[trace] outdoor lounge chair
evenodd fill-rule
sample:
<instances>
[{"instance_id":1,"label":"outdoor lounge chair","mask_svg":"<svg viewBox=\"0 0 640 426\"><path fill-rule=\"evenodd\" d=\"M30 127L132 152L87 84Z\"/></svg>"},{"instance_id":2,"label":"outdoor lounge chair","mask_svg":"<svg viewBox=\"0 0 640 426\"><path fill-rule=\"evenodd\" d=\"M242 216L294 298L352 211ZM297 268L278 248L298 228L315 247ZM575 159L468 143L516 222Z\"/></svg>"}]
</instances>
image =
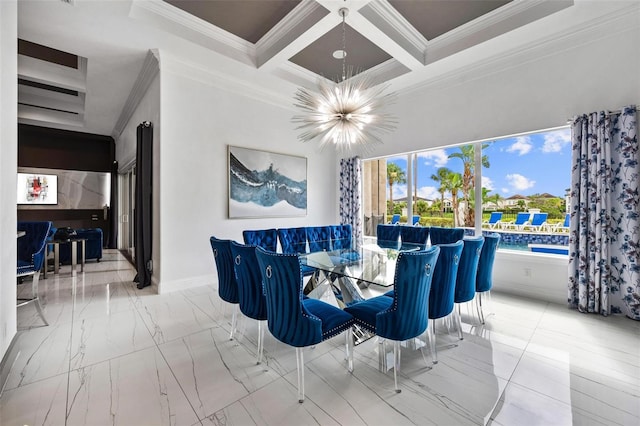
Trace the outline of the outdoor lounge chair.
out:
<instances>
[{"instance_id":1,"label":"outdoor lounge chair","mask_svg":"<svg viewBox=\"0 0 640 426\"><path fill-rule=\"evenodd\" d=\"M530 229L534 231L541 231L547 227L547 221L548 213L536 213L532 215L531 222L523 226L521 229Z\"/></svg>"},{"instance_id":2,"label":"outdoor lounge chair","mask_svg":"<svg viewBox=\"0 0 640 426\"><path fill-rule=\"evenodd\" d=\"M501 220L502 218L503 212L492 212L490 217L488 221L486 221L482 222L482 227L486 227L492 229L494 229L501 224Z\"/></svg>"},{"instance_id":3,"label":"outdoor lounge chair","mask_svg":"<svg viewBox=\"0 0 640 426\"><path fill-rule=\"evenodd\" d=\"M518 213L515 221L506 222L502 222L502 229L507 229L522 230L524 226L529 224L529 219L531 215L529 212L522 212Z\"/></svg>"},{"instance_id":4,"label":"outdoor lounge chair","mask_svg":"<svg viewBox=\"0 0 640 426\"><path fill-rule=\"evenodd\" d=\"M395 224L399 223L401 215L399 214L394 214L392 217L390 222L388 223L391 224Z\"/></svg>"},{"instance_id":5,"label":"outdoor lounge chair","mask_svg":"<svg viewBox=\"0 0 640 426\"><path fill-rule=\"evenodd\" d=\"M564 222L560 222L552 225L547 225L547 228L549 232L569 232L570 228L570 218L571 214L566 212Z\"/></svg>"}]
</instances>

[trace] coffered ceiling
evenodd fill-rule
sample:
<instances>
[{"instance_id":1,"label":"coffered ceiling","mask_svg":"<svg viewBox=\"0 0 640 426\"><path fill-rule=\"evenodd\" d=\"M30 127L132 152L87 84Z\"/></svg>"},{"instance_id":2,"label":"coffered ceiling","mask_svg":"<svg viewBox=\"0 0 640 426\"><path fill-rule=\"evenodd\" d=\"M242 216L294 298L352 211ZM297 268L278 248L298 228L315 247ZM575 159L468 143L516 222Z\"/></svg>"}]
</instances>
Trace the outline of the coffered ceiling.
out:
<instances>
[{"instance_id":1,"label":"coffered ceiling","mask_svg":"<svg viewBox=\"0 0 640 426\"><path fill-rule=\"evenodd\" d=\"M334 51L342 49L343 37L341 8L348 8L345 24L346 64L370 75L375 82L389 84L392 90L403 91L495 56L542 43L553 43L554 33L572 31L597 20L600 12L581 0L299 0L221 0L201 1L179 0L21 0L18 4L18 33L24 44L19 56L19 118L21 122L107 134L119 135L117 124L150 48L201 69L249 93L253 92L289 107L293 93L298 86L313 88L321 78L335 79L342 74L342 60L333 58ZM41 46L66 53L79 65L75 69L23 51L28 46ZM588 12L572 12L578 4Z\"/></svg>"}]
</instances>

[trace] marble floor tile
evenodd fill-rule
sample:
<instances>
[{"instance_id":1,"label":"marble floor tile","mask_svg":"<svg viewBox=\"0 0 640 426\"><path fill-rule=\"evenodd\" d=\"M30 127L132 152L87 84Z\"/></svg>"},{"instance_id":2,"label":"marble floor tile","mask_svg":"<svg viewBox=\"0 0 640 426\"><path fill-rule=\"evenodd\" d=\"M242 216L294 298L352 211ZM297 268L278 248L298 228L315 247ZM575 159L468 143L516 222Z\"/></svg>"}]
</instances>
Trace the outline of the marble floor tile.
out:
<instances>
[{"instance_id":1,"label":"marble floor tile","mask_svg":"<svg viewBox=\"0 0 640 426\"><path fill-rule=\"evenodd\" d=\"M199 420L159 350L154 347L71 371L69 378L69 393L67 426L76 425L191 425Z\"/></svg>"},{"instance_id":2,"label":"marble floor tile","mask_svg":"<svg viewBox=\"0 0 640 426\"><path fill-rule=\"evenodd\" d=\"M209 329L159 345L160 349L199 417L203 419L275 380L281 377L272 368L268 368L266 364L256 365L256 357L238 342L229 340L227 332L219 327Z\"/></svg>"},{"instance_id":3,"label":"marble floor tile","mask_svg":"<svg viewBox=\"0 0 640 426\"><path fill-rule=\"evenodd\" d=\"M151 335L136 310L128 310L110 315L76 320L73 325L71 351L71 370L86 366L147 348L155 345Z\"/></svg>"},{"instance_id":4,"label":"marble floor tile","mask_svg":"<svg viewBox=\"0 0 640 426\"><path fill-rule=\"evenodd\" d=\"M62 374L13 389L4 391L0 400L0 424L4 426L44 425L51 426L65 425L65 412L67 393L67 386L68 374Z\"/></svg>"},{"instance_id":5,"label":"marble floor tile","mask_svg":"<svg viewBox=\"0 0 640 426\"><path fill-rule=\"evenodd\" d=\"M292 426L311 425L336 425L340 424L330 415L330 407L321 408L309 398L302 404L298 403L297 387L282 377L265 386L239 400L239 402L256 425ZM234 413L239 419L244 417L238 407L233 407L233 410L226 410ZM294 372L291 380L296 381Z\"/></svg>"},{"instance_id":6,"label":"marble floor tile","mask_svg":"<svg viewBox=\"0 0 640 426\"><path fill-rule=\"evenodd\" d=\"M213 317L206 313L190 300L181 294L170 294L168 295L157 296L156 300L145 299L142 305L138 305L137 308L143 320L156 343L160 344L204 330L217 326L218 322Z\"/></svg>"},{"instance_id":7,"label":"marble floor tile","mask_svg":"<svg viewBox=\"0 0 640 426\"><path fill-rule=\"evenodd\" d=\"M607 375L572 365L571 358L563 362L532 354L526 353L523 357L512 377L511 382L527 388L579 409L585 413L605 418L617 424L640 424L640 405L638 401L640 394L640 381L633 384L624 383L613 379Z\"/></svg>"},{"instance_id":8,"label":"marble floor tile","mask_svg":"<svg viewBox=\"0 0 640 426\"><path fill-rule=\"evenodd\" d=\"M608 419L600 416L588 414L570 405L528 389L511 382L507 387L493 415L496 425L547 426L559 426L587 424L592 425L615 425Z\"/></svg>"},{"instance_id":9,"label":"marble floor tile","mask_svg":"<svg viewBox=\"0 0 640 426\"><path fill-rule=\"evenodd\" d=\"M10 371L5 385L5 389L11 389L58 375L69 371L71 334L72 323L33 328L27 331L20 332L17 336L16 346L19 353Z\"/></svg>"}]
</instances>

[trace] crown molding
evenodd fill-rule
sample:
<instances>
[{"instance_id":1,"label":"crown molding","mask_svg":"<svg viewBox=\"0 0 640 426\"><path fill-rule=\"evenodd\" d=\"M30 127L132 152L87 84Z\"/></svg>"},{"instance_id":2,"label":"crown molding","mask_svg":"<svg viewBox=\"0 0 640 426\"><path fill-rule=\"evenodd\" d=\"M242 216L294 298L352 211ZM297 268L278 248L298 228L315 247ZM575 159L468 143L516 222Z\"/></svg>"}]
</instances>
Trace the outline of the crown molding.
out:
<instances>
[{"instance_id":1,"label":"crown molding","mask_svg":"<svg viewBox=\"0 0 640 426\"><path fill-rule=\"evenodd\" d=\"M235 35L167 3L161 0L149 0L145 1L134 1L131 7L129 17L146 22L160 30L191 41L207 48L245 63L255 66L256 62L256 49L253 44Z\"/></svg>"},{"instance_id":2,"label":"crown molding","mask_svg":"<svg viewBox=\"0 0 640 426\"><path fill-rule=\"evenodd\" d=\"M149 87L159 72L159 54L157 50L149 50L146 56L142 67L127 99L111 134L115 141L118 139L138 106L145 95Z\"/></svg>"},{"instance_id":3,"label":"crown molding","mask_svg":"<svg viewBox=\"0 0 640 426\"><path fill-rule=\"evenodd\" d=\"M411 70L395 59L392 58L367 70L361 73L371 79L374 86L377 85L387 83L396 78L411 71Z\"/></svg>"},{"instance_id":4,"label":"crown molding","mask_svg":"<svg viewBox=\"0 0 640 426\"><path fill-rule=\"evenodd\" d=\"M169 72L198 82L205 85L215 87L238 95L243 97L252 99L278 107L290 109L293 102L291 97L284 93L273 90L268 90L265 86L258 83L253 83L251 79L238 77L231 74L218 71L214 67L209 67L203 64L193 62L162 52L162 72Z\"/></svg>"},{"instance_id":5,"label":"crown molding","mask_svg":"<svg viewBox=\"0 0 640 426\"><path fill-rule=\"evenodd\" d=\"M571 6L575 4L573 0L529 0L525 1L514 1L477 18L429 41L424 52L424 65L429 64L457 52L510 31ZM511 22L517 19L521 22Z\"/></svg>"},{"instance_id":6,"label":"crown molding","mask_svg":"<svg viewBox=\"0 0 640 426\"><path fill-rule=\"evenodd\" d=\"M428 43L427 39L410 24L408 20L401 15L387 0L376 0L369 3L364 7L359 10L359 13L378 27L382 29L387 35L392 38L406 50L419 60L424 61L424 53L427 47Z\"/></svg>"},{"instance_id":7,"label":"crown molding","mask_svg":"<svg viewBox=\"0 0 640 426\"><path fill-rule=\"evenodd\" d=\"M267 32L255 45L257 61L257 66L259 67L289 44L307 30L328 14L327 10L319 4L314 1L303 1L293 9L290 13Z\"/></svg>"},{"instance_id":8,"label":"crown molding","mask_svg":"<svg viewBox=\"0 0 640 426\"><path fill-rule=\"evenodd\" d=\"M605 38L612 37L630 30L637 29L637 21L640 15L640 3L633 3L626 7L618 9L608 14L577 24L558 33L552 34L533 42L510 49L500 54L482 60L468 66L427 79L415 84L404 85L399 89L395 89L399 96L405 96L414 95L425 89L436 86L441 87L457 84L462 80L469 81L500 72L529 62L536 61L543 57L554 55L567 50Z\"/></svg>"}]
</instances>

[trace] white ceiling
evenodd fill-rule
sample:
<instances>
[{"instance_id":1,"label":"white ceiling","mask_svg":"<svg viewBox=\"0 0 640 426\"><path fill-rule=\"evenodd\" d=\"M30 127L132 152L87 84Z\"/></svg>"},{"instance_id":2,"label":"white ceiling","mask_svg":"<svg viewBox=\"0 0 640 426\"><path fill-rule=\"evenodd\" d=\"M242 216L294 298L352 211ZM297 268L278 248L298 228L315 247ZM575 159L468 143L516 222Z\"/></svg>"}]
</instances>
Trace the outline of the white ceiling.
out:
<instances>
[{"instance_id":1,"label":"white ceiling","mask_svg":"<svg viewBox=\"0 0 640 426\"><path fill-rule=\"evenodd\" d=\"M79 111L73 121L56 111L19 107L19 122L117 136L116 125L144 62L149 49L157 49L162 53L210 71L230 84L268 96L271 101L290 107L295 89L301 85L313 88L319 76L289 60L342 22L337 9L347 6L350 10L346 23L387 53L391 59L369 70L377 81L385 81L401 95L455 74L528 49L539 52L541 46L557 51L568 34L589 30L595 23L601 24L613 16L637 6L637 1L534 0L514 1L432 40L427 40L384 0L305 0L255 44L249 42L216 27L162 1L86 0L20 0L18 4L18 38L74 54L86 59L86 67L69 74L67 70L19 55L19 77L70 87L84 95L81 102L42 96L30 88L19 95L33 101L39 99L50 107L58 102Z\"/></svg>"}]
</instances>

